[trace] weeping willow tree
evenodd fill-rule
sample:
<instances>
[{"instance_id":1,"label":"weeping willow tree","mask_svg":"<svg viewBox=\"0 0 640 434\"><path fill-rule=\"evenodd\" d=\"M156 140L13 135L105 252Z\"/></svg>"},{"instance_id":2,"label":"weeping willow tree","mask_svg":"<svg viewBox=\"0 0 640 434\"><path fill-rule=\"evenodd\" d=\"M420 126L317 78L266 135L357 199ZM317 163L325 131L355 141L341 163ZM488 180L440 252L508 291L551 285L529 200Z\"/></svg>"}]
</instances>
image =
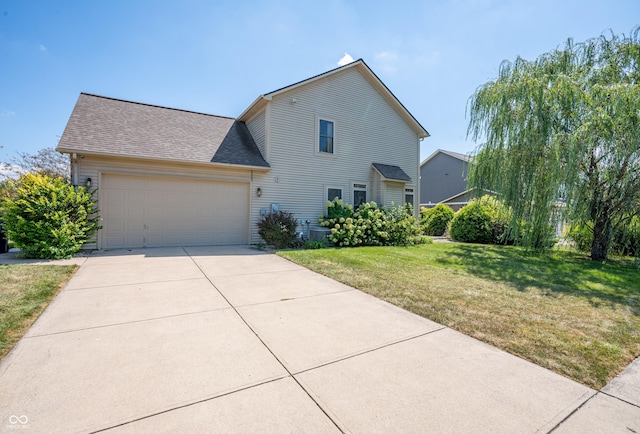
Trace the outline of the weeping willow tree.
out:
<instances>
[{"instance_id":1,"label":"weeping willow tree","mask_svg":"<svg viewBox=\"0 0 640 434\"><path fill-rule=\"evenodd\" d=\"M495 193L514 210L510 236L525 245L536 248L543 246L550 222L560 215L570 223L587 225L593 231L592 260L606 259L610 249L614 229L623 225L640 211L640 27L633 30L629 36L609 34L580 43L569 40L566 44L531 61L519 58L501 63L497 80L481 85L469 100L468 110L469 118L468 135L475 141L485 141L478 147L469 177L470 187Z\"/></svg>"}]
</instances>

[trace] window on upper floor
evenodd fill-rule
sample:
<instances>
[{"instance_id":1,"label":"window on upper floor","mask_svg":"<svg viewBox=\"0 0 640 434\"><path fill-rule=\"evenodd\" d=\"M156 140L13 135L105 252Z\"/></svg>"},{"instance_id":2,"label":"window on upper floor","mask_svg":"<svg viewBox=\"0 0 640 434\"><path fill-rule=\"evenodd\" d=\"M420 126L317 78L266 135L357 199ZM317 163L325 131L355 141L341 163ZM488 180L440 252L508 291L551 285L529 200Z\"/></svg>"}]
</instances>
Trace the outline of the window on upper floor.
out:
<instances>
[{"instance_id":1,"label":"window on upper floor","mask_svg":"<svg viewBox=\"0 0 640 434\"><path fill-rule=\"evenodd\" d=\"M334 142L335 134L334 127L334 123L335 122L323 119L318 119L318 146L317 150L321 153L334 154Z\"/></svg>"}]
</instances>

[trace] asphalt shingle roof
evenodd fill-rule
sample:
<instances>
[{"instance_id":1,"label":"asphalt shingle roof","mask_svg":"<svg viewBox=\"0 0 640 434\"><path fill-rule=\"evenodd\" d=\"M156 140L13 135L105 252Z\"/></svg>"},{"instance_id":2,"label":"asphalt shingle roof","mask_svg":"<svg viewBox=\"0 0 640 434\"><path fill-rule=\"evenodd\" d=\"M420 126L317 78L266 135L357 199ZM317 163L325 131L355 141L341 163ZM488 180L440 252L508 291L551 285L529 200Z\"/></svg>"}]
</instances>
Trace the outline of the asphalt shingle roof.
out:
<instances>
[{"instance_id":1,"label":"asphalt shingle roof","mask_svg":"<svg viewBox=\"0 0 640 434\"><path fill-rule=\"evenodd\" d=\"M245 124L232 118L218 116L127 101L83 93L81 93L57 148L66 152L88 153L202 163L219 163L269 167L268 163L263 158Z\"/></svg>"},{"instance_id":2,"label":"asphalt shingle roof","mask_svg":"<svg viewBox=\"0 0 640 434\"><path fill-rule=\"evenodd\" d=\"M399 166L382 164L380 163L372 163L376 170L385 178L389 180L406 181L410 183L411 179L407 173L402 170Z\"/></svg>"}]
</instances>

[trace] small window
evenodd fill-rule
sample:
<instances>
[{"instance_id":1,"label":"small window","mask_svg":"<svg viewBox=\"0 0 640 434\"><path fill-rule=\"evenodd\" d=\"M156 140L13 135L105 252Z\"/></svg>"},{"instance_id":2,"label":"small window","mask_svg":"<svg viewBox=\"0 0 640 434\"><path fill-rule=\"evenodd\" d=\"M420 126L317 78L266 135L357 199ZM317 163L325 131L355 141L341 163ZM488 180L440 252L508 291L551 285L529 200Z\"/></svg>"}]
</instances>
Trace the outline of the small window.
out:
<instances>
[{"instance_id":1,"label":"small window","mask_svg":"<svg viewBox=\"0 0 640 434\"><path fill-rule=\"evenodd\" d=\"M342 199L342 189L340 188L332 188L330 186L327 190L327 201L333 201L335 198Z\"/></svg>"},{"instance_id":2,"label":"small window","mask_svg":"<svg viewBox=\"0 0 640 434\"><path fill-rule=\"evenodd\" d=\"M353 191L353 204L354 208L356 208L363 204L367 202L367 184L363 183L352 183Z\"/></svg>"},{"instance_id":3,"label":"small window","mask_svg":"<svg viewBox=\"0 0 640 434\"><path fill-rule=\"evenodd\" d=\"M414 188L405 188L405 204L409 204L413 206L414 206Z\"/></svg>"},{"instance_id":4,"label":"small window","mask_svg":"<svg viewBox=\"0 0 640 434\"><path fill-rule=\"evenodd\" d=\"M334 122L322 119L319 119L319 143L318 152L325 153L334 154Z\"/></svg>"}]
</instances>

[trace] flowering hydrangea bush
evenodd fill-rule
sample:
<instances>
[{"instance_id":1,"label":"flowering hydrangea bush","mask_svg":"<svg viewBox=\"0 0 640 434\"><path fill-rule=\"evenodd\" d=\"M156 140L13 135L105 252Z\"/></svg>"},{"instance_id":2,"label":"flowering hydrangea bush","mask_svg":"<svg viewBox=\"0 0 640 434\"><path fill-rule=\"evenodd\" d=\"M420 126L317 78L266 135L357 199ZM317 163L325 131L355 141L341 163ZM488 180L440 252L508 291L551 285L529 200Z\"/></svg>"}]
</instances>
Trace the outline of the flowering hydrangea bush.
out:
<instances>
[{"instance_id":1,"label":"flowering hydrangea bush","mask_svg":"<svg viewBox=\"0 0 640 434\"><path fill-rule=\"evenodd\" d=\"M344 203L341 199L335 199L327 203L327 215L318 217L320 225L330 229L329 240L335 245L345 247L387 245L404 245L411 244L419 233L419 229L411 209L403 206L395 206L388 210L381 208L374 202L364 203L354 211L352 206Z\"/></svg>"}]
</instances>

